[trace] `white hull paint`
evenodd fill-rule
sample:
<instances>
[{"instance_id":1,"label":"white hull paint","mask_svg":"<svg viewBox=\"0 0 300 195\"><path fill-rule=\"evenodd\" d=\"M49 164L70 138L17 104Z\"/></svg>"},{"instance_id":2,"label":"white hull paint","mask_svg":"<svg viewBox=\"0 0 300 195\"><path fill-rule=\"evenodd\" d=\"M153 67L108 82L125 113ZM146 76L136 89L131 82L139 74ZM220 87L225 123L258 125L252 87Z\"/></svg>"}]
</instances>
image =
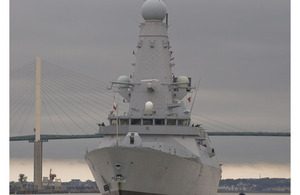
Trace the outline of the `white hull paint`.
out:
<instances>
[{"instance_id":1,"label":"white hull paint","mask_svg":"<svg viewBox=\"0 0 300 195\"><path fill-rule=\"evenodd\" d=\"M221 173L220 168L203 164L194 160L183 158L176 155L163 152L148 148L138 147L131 148L127 147L118 147L114 146L105 148L97 149L87 153L85 157L95 179L99 189L102 194L115 194L130 194L135 195L144 194L185 195L216 195ZM105 184L109 186L109 191L105 192L104 188ZM123 177L120 182L116 181L117 176Z\"/></svg>"}]
</instances>

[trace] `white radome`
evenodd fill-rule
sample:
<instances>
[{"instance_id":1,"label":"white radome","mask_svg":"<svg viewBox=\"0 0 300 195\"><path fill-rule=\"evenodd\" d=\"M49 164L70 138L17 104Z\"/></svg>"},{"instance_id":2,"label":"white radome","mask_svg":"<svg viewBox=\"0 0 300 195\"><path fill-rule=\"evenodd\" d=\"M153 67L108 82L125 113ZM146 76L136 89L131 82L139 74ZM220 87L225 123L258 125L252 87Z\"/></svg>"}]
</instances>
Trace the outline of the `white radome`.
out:
<instances>
[{"instance_id":1,"label":"white radome","mask_svg":"<svg viewBox=\"0 0 300 195\"><path fill-rule=\"evenodd\" d=\"M177 82L182 84L178 84L178 88L187 88L188 86L189 80L187 76L180 76L177 78Z\"/></svg>"},{"instance_id":2,"label":"white radome","mask_svg":"<svg viewBox=\"0 0 300 195\"><path fill-rule=\"evenodd\" d=\"M165 17L167 12L165 3L161 0L148 0L143 4L142 9L142 15L145 21L160 21L164 20Z\"/></svg>"},{"instance_id":3,"label":"white radome","mask_svg":"<svg viewBox=\"0 0 300 195\"><path fill-rule=\"evenodd\" d=\"M130 80L128 76L124 75L123 75L119 77L117 81L117 82L126 83L130 83ZM128 85L126 84L119 84L119 86L117 87L122 88L128 88Z\"/></svg>"},{"instance_id":4,"label":"white radome","mask_svg":"<svg viewBox=\"0 0 300 195\"><path fill-rule=\"evenodd\" d=\"M153 110L153 103L151 101L147 101L145 104L145 111L150 112L154 111Z\"/></svg>"}]
</instances>

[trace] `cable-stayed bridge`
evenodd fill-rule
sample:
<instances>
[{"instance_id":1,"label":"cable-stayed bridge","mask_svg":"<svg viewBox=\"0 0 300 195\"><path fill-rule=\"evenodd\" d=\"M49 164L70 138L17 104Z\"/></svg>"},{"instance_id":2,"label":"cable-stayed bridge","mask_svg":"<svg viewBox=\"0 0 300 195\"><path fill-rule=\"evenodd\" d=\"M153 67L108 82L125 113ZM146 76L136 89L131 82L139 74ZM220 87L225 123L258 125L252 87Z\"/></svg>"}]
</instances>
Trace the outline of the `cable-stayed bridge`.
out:
<instances>
[{"instance_id":1,"label":"cable-stayed bridge","mask_svg":"<svg viewBox=\"0 0 300 195\"><path fill-rule=\"evenodd\" d=\"M98 125L104 123L108 124L107 116L112 109L114 93L106 89L109 81L101 81L48 62L42 61L41 77L42 79L41 86L42 102L41 125L42 129L41 140L47 141L53 139L71 139L94 138L101 137L98 130ZM26 140L30 141L34 141L35 115L35 61L33 61L10 71L10 141L22 141ZM193 114L198 117L192 117L192 124L200 124L206 130L210 136L290 136L289 130L285 130L281 132L245 131L235 127L201 115L195 111ZM116 95L116 100L119 106L119 113L127 112L129 106L120 97Z\"/></svg>"}]
</instances>

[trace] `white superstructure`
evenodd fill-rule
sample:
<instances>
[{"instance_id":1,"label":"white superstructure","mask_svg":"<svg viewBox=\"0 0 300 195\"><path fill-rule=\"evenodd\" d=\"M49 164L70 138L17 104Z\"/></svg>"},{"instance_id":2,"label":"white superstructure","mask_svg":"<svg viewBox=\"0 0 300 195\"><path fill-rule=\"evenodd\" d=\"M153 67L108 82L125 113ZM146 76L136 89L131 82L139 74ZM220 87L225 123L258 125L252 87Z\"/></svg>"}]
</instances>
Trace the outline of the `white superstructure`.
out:
<instances>
[{"instance_id":1,"label":"white superstructure","mask_svg":"<svg viewBox=\"0 0 300 195\"><path fill-rule=\"evenodd\" d=\"M142 7L142 15L145 21L140 26L140 31L136 54L136 61L133 74L129 76L121 76L111 84L116 86L120 95L130 104L128 112L121 115L116 111L109 114L108 118L110 122L110 126L100 126L99 133L103 135L98 149L89 152L84 156L102 194L129 195L148 195L152 194L167 195L182 195L186 194L209 195L216 195L218 186L221 176L221 167L216 159L214 149L210 147L210 142L205 132L199 127L190 126L190 114L181 100L191 91L191 79L185 76L176 76L172 74L172 54L168 37L168 24L163 22L167 13L165 4L160 0L146 0Z\"/></svg>"}]
</instances>

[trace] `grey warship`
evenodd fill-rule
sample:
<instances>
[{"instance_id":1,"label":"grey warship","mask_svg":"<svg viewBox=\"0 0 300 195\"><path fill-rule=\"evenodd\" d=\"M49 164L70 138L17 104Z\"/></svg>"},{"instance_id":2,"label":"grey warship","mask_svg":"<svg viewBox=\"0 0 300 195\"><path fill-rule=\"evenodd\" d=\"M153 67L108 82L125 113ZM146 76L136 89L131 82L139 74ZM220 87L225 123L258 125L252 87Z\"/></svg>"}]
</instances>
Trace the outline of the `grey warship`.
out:
<instances>
[{"instance_id":1,"label":"grey warship","mask_svg":"<svg viewBox=\"0 0 300 195\"><path fill-rule=\"evenodd\" d=\"M212 195L216 195L221 175L221 167L215 156L215 152L206 133L202 128L191 125L190 111L186 109L183 99L192 90L190 77L184 76L175 76L172 72L172 54L168 37L168 26L166 6L161 0L146 0L142 7L142 16L145 21L140 24L140 32L135 53L136 59L133 74L128 76L123 75L111 84L130 106L128 112L119 115L117 105L114 105L114 109L108 116L109 126L100 126L99 132L102 136L99 148L86 153L85 159L94 177L100 191L104 195Z\"/></svg>"}]
</instances>

